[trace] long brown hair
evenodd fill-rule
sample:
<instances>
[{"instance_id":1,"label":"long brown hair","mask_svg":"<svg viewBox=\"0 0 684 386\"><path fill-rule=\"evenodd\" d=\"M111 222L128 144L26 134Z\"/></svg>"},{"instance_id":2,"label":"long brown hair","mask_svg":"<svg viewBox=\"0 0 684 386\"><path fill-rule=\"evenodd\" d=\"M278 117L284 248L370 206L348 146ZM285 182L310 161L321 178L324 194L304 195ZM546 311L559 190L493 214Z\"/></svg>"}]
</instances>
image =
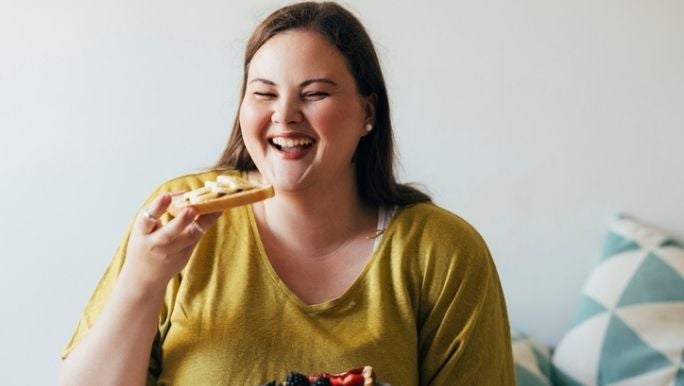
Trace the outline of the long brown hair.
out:
<instances>
[{"instance_id":1,"label":"long brown hair","mask_svg":"<svg viewBox=\"0 0 684 386\"><path fill-rule=\"evenodd\" d=\"M244 98L249 65L254 55L263 44L278 33L293 29L307 29L319 33L341 52L345 58L350 71L355 80L359 93L365 97L373 96L375 103L374 127L370 133L361 138L357 148L354 160L359 195L364 202L375 205L404 205L431 200L428 195L408 185L397 183L394 169L395 155L388 96L379 61L371 40L360 21L346 9L333 2L303 2L284 7L269 15L256 29L248 41L245 52L244 71L240 100ZM242 137L238 111L228 143L216 166L242 170L255 170L256 166L247 151Z\"/></svg>"}]
</instances>

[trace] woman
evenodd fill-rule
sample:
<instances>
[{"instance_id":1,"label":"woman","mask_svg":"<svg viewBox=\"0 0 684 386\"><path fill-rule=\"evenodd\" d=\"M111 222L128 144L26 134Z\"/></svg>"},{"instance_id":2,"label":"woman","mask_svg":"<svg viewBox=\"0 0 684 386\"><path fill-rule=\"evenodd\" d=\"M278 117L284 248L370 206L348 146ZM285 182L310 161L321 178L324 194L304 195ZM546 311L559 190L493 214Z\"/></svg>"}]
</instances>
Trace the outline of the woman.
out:
<instances>
[{"instance_id":1,"label":"woman","mask_svg":"<svg viewBox=\"0 0 684 386\"><path fill-rule=\"evenodd\" d=\"M76 332L63 355L62 384L149 384L172 385L259 384L283 377L290 369L304 373L337 372L365 365L373 366L381 382L399 385L514 385L506 309L497 274L486 246L476 231L460 218L433 205L425 194L395 181L388 99L377 56L363 27L355 17L335 3L301 3L279 9L260 24L247 44L241 104L228 145L215 170L180 177L163 185L149 198L85 309ZM273 184L277 194L271 199L216 215L198 216L190 209L171 220L163 216L170 202L169 192L197 188L222 173L238 173L250 179Z\"/></svg>"}]
</instances>

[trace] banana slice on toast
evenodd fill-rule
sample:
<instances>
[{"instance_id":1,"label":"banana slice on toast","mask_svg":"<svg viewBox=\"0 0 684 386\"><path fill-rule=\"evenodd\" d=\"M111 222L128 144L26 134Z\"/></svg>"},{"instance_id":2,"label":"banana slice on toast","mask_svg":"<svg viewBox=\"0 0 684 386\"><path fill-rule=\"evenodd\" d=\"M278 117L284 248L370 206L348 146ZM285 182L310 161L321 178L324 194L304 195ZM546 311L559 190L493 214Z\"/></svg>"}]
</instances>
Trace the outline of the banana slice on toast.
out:
<instances>
[{"instance_id":1,"label":"banana slice on toast","mask_svg":"<svg viewBox=\"0 0 684 386\"><path fill-rule=\"evenodd\" d=\"M244 178L232 175L218 175L215 181L206 181L204 186L181 194L175 195L167 211L175 217L183 208L192 207L200 214L219 212L235 207L245 205L264 200L273 196L274 192L272 185L264 185L257 182L250 181Z\"/></svg>"}]
</instances>

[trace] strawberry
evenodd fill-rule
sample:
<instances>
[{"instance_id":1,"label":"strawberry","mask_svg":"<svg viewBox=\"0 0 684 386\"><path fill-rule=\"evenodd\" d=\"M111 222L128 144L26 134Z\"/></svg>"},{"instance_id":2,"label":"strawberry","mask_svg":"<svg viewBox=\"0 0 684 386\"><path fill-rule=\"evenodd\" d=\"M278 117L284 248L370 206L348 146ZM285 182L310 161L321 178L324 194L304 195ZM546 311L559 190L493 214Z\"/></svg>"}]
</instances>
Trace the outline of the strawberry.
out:
<instances>
[{"instance_id":1,"label":"strawberry","mask_svg":"<svg viewBox=\"0 0 684 386\"><path fill-rule=\"evenodd\" d=\"M336 374L332 374L325 372L320 373L316 375L303 376L302 374L294 373L290 373L285 384L288 385L301 385L312 384L316 386L365 386L366 376L372 383L375 377L372 367L368 366L365 367L352 369L343 373Z\"/></svg>"}]
</instances>

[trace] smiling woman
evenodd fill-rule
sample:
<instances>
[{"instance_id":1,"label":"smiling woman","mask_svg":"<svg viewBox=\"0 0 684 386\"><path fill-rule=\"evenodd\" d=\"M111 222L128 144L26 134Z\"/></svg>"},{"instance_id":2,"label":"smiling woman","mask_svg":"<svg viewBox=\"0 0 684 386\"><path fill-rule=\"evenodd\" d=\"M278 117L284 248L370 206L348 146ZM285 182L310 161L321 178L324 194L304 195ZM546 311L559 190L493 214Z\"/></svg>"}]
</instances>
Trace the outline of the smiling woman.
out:
<instances>
[{"instance_id":1,"label":"smiling woman","mask_svg":"<svg viewBox=\"0 0 684 386\"><path fill-rule=\"evenodd\" d=\"M62 384L157 384L161 385L228 384L259 385L293 370L310 374L340 373L366 365L374 369L379 381L394 385L510 385L514 384L508 321L501 286L490 254L480 235L463 219L432 204L426 194L395 180L393 146L387 94L377 56L363 27L353 15L335 3L299 3L279 9L262 22L247 44L240 108L226 150L214 169L170 180L150 196L86 307L77 330L63 354ZM191 206L176 213L175 219L165 214L172 200L170 192L199 189L227 174L274 186L274 198L218 213L200 215ZM286 384L309 385L307 377L293 377Z\"/></svg>"},{"instance_id":2,"label":"smiling woman","mask_svg":"<svg viewBox=\"0 0 684 386\"><path fill-rule=\"evenodd\" d=\"M353 190L337 192L344 195L356 194L355 168L352 159L361 138L369 133L364 130L365 125L373 122L373 105L369 97L361 96L341 54L319 33L303 29L293 29L281 33L268 40L255 54L249 65L247 88L240 108L239 121L246 149L259 172L284 192L297 192L302 199L313 201L334 186L345 186Z\"/></svg>"}]
</instances>

